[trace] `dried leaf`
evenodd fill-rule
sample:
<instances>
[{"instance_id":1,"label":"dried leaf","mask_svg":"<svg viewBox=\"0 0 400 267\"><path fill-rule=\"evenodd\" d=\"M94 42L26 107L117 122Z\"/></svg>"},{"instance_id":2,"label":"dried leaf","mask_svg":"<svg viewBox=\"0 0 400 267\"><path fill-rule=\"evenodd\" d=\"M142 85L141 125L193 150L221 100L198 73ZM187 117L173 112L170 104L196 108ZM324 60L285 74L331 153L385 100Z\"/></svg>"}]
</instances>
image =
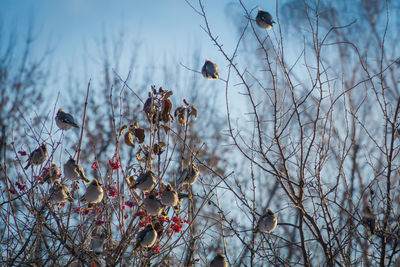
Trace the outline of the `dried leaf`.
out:
<instances>
[{"instance_id":1,"label":"dried leaf","mask_svg":"<svg viewBox=\"0 0 400 267\"><path fill-rule=\"evenodd\" d=\"M193 117L197 118L197 110L193 104L190 108L189 115L190 116L195 116Z\"/></svg>"},{"instance_id":2,"label":"dried leaf","mask_svg":"<svg viewBox=\"0 0 400 267\"><path fill-rule=\"evenodd\" d=\"M123 125L120 130L119 133L119 137L122 136L122 135L127 127L127 125Z\"/></svg>"},{"instance_id":3,"label":"dried leaf","mask_svg":"<svg viewBox=\"0 0 400 267\"><path fill-rule=\"evenodd\" d=\"M126 145L127 144L128 146L135 147L135 144L132 136L132 132L128 131L129 132L125 133L124 140Z\"/></svg>"},{"instance_id":4,"label":"dried leaf","mask_svg":"<svg viewBox=\"0 0 400 267\"><path fill-rule=\"evenodd\" d=\"M142 149L141 148L137 151L136 156L137 160L141 162L146 162L146 159L145 158L141 156Z\"/></svg>"},{"instance_id":5,"label":"dried leaf","mask_svg":"<svg viewBox=\"0 0 400 267\"><path fill-rule=\"evenodd\" d=\"M165 99L163 100L162 101L161 118L164 123L166 123L170 120L171 116L170 113L172 109L172 103L169 99Z\"/></svg>"},{"instance_id":6,"label":"dried leaf","mask_svg":"<svg viewBox=\"0 0 400 267\"><path fill-rule=\"evenodd\" d=\"M161 126L165 131L166 134L168 134L168 132L170 129L171 128L165 125L161 125Z\"/></svg>"},{"instance_id":7,"label":"dried leaf","mask_svg":"<svg viewBox=\"0 0 400 267\"><path fill-rule=\"evenodd\" d=\"M189 104L186 99L183 99L183 101L188 107L189 105Z\"/></svg>"},{"instance_id":8,"label":"dried leaf","mask_svg":"<svg viewBox=\"0 0 400 267\"><path fill-rule=\"evenodd\" d=\"M166 91L163 96L162 98L163 100L167 99L174 94L173 93L172 91Z\"/></svg>"},{"instance_id":9,"label":"dried leaf","mask_svg":"<svg viewBox=\"0 0 400 267\"><path fill-rule=\"evenodd\" d=\"M134 130L134 134L138 143L140 144L144 142L145 138L145 132L143 128L135 128Z\"/></svg>"},{"instance_id":10,"label":"dried leaf","mask_svg":"<svg viewBox=\"0 0 400 267\"><path fill-rule=\"evenodd\" d=\"M179 113L178 116L178 120L181 125L186 126L186 120L187 122L186 118L186 114L184 113Z\"/></svg>"},{"instance_id":11,"label":"dried leaf","mask_svg":"<svg viewBox=\"0 0 400 267\"><path fill-rule=\"evenodd\" d=\"M165 145L165 143L163 142L159 142L161 143L155 143L153 147L153 153L157 155L161 155L164 151L163 148Z\"/></svg>"}]
</instances>

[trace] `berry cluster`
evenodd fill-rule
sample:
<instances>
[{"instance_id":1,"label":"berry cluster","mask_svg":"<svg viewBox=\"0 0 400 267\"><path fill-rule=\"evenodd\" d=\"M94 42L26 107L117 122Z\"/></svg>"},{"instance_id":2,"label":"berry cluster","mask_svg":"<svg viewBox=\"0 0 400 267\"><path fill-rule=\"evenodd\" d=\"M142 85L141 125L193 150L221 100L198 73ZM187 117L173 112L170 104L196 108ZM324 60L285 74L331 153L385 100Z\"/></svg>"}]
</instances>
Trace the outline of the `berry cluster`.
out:
<instances>
[{"instance_id":1,"label":"berry cluster","mask_svg":"<svg viewBox=\"0 0 400 267\"><path fill-rule=\"evenodd\" d=\"M115 153L113 159L109 160L109 163L113 171L114 170L118 170L121 166L119 162L119 158L117 153Z\"/></svg>"},{"instance_id":2,"label":"berry cluster","mask_svg":"<svg viewBox=\"0 0 400 267\"><path fill-rule=\"evenodd\" d=\"M111 185L108 189L108 196L111 197L116 197L118 193L118 192L117 188L116 188L112 186Z\"/></svg>"},{"instance_id":3,"label":"berry cluster","mask_svg":"<svg viewBox=\"0 0 400 267\"><path fill-rule=\"evenodd\" d=\"M17 181L16 183L15 181L15 184L18 189L18 190L22 191L26 189L26 184L25 183L21 184Z\"/></svg>"}]
</instances>

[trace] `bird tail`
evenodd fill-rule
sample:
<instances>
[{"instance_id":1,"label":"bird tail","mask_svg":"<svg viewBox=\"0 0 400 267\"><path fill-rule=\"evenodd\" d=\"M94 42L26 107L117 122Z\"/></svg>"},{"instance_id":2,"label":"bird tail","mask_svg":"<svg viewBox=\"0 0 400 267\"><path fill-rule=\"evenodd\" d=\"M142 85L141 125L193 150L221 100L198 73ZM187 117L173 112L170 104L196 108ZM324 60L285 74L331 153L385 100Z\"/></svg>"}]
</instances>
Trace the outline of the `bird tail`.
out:
<instances>
[{"instance_id":1,"label":"bird tail","mask_svg":"<svg viewBox=\"0 0 400 267\"><path fill-rule=\"evenodd\" d=\"M70 125L76 128L80 128L80 126L78 124L74 123L70 123Z\"/></svg>"},{"instance_id":2,"label":"bird tail","mask_svg":"<svg viewBox=\"0 0 400 267\"><path fill-rule=\"evenodd\" d=\"M74 199L73 197L68 197L68 201L71 203L73 203Z\"/></svg>"}]
</instances>

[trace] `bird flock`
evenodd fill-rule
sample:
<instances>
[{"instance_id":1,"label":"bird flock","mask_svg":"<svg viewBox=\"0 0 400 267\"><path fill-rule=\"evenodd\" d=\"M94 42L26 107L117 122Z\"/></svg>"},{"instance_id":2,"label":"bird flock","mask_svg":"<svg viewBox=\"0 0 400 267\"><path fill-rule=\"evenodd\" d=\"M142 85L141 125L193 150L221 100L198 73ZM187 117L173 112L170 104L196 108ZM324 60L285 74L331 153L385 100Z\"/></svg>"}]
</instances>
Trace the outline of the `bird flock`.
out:
<instances>
[{"instance_id":1,"label":"bird flock","mask_svg":"<svg viewBox=\"0 0 400 267\"><path fill-rule=\"evenodd\" d=\"M88 180L83 169L72 156L63 166L64 174L64 179L62 183L60 180L61 174L55 162L51 162L50 167L42 172L41 177L40 184L47 183L51 186L49 193L49 198L55 203L59 204L68 201L73 202L74 198L64 183L67 180L77 183L79 181L83 181L89 185L86 189L85 194L79 199L83 202L88 204L89 210L97 203L101 202L104 195L104 191L100 182L96 179ZM147 196L142 202L141 207L151 216L155 216L166 215L163 207L173 207L177 212L181 203L182 199L178 193L171 184L159 184L162 191L159 200L153 192L158 180L150 169L141 172L135 181L130 185L130 189L138 189L147 194ZM157 231L152 223L148 223L145 228L137 233L133 252L140 248L149 248L153 246L157 239ZM270 209L259 218L257 225L253 232L255 234L259 232L270 234L277 226L277 217ZM198 178L200 172L193 162L181 172L177 180L178 187L188 187L194 184ZM48 154L46 143L42 143L38 148L32 151L29 155L27 163L24 169L27 170L30 166L41 165L46 161ZM56 126L64 132L72 128L80 128L72 115L65 112L60 108L55 117ZM255 20L257 25L264 30L268 30L273 28L274 21L272 15L265 11L259 9ZM219 79L220 75L218 66L210 60L206 59L201 71L204 78L214 80ZM218 253L210 263L210 267L222 267L227 266L227 262L222 254ZM375 226L373 217L366 215L365 224L369 224L372 234ZM133 136L125 135L125 139L134 147Z\"/></svg>"}]
</instances>

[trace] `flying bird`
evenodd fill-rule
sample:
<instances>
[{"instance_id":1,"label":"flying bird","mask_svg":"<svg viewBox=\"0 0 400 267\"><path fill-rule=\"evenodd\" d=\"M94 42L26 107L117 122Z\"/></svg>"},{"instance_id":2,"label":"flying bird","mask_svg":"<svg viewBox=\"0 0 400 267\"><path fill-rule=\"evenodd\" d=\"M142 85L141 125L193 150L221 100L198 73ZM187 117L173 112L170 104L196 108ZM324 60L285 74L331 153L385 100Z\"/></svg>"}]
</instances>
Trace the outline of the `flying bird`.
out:
<instances>
[{"instance_id":1,"label":"flying bird","mask_svg":"<svg viewBox=\"0 0 400 267\"><path fill-rule=\"evenodd\" d=\"M273 28L273 24L275 23L272 16L269 12L264 11L259 8L258 9L258 13L256 17L256 22L259 27L266 30Z\"/></svg>"},{"instance_id":2,"label":"flying bird","mask_svg":"<svg viewBox=\"0 0 400 267\"><path fill-rule=\"evenodd\" d=\"M62 130L67 130L73 127L79 128L79 126L76 122L72 115L61 110L63 109L60 108L57 113L55 119L57 126Z\"/></svg>"},{"instance_id":3,"label":"flying bird","mask_svg":"<svg viewBox=\"0 0 400 267\"><path fill-rule=\"evenodd\" d=\"M202 68L202 74L205 78L210 79L218 79L219 77L219 70L216 64L207 59L206 60Z\"/></svg>"}]
</instances>

